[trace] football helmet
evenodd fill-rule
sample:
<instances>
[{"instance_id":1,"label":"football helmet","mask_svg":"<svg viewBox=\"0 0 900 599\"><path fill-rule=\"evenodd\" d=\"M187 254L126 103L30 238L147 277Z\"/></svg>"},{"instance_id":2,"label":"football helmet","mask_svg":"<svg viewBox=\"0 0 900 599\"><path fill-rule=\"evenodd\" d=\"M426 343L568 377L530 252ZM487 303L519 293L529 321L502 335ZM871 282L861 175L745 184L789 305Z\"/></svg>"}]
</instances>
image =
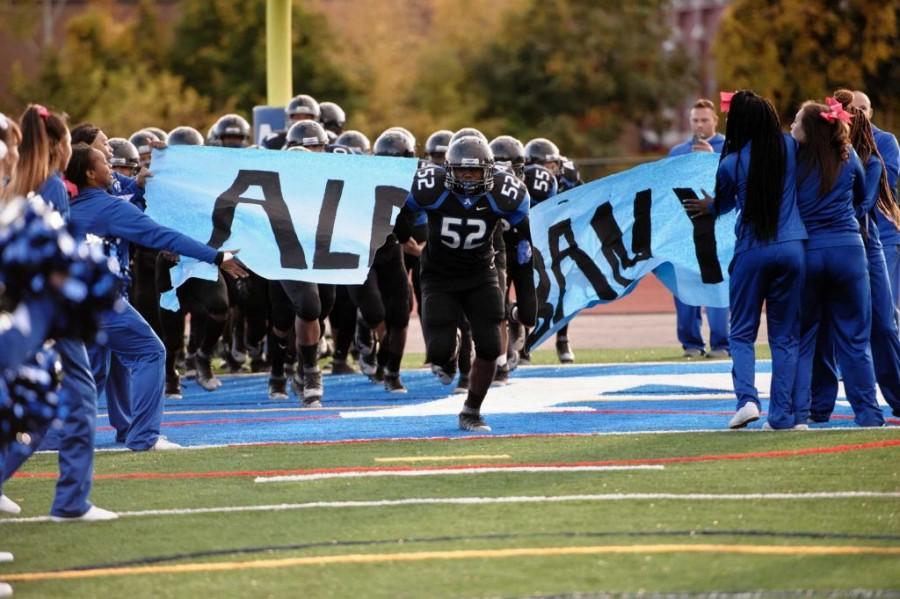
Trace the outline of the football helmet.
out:
<instances>
[{"instance_id":1,"label":"football helmet","mask_svg":"<svg viewBox=\"0 0 900 599\"><path fill-rule=\"evenodd\" d=\"M227 147L245 147L251 142L251 128L247 120L237 114L228 114L219 118L213 126L211 132L222 146Z\"/></svg>"},{"instance_id":2,"label":"football helmet","mask_svg":"<svg viewBox=\"0 0 900 599\"><path fill-rule=\"evenodd\" d=\"M204 145L204 139L200 132L192 127L186 126L179 126L168 133L168 145L196 145L200 146Z\"/></svg>"},{"instance_id":3,"label":"football helmet","mask_svg":"<svg viewBox=\"0 0 900 599\"><path fill-rule=\"evenodd\" d=\"M404 132L399 128L391 128L382 133L376 140L373 149L373 154L377 156L411 157L415 157L415 146L410 134Z\"/></svg>"},{"instance_id":4,"label":"football helmet","mask_svg":"<svg viewBox=\"0 0 900 599\"><path fill-rule=\"evenodd\" d=\"M108 143L112 152L112 155L109 161L110 166L117 167L131 168L133 172L137 172L140 168L140 156L137 148L129 141L123 138L110 138Z\"/></svg>"},{"instance_id":5,"label":"football helmet","mask_svg":"<svg viewBox=\"0 0 900 599\"><path fill-rule=\"evenodd\" d=\"M326 130L331 131L339 135L343 132L343 128L346 121L346 115L343 109L337 104L333 102L323 102L319 105L320 109L319 122L324 126Z\"/></svg>"},{"instance_id":6,"label":"football helmet","mask_svg":"<svg viewBox=\"0 0 900 599\"><path fill-rule=\"evenodd\" d=\"M302 146L307 148L323 146L329 143L326 132L322 125L316 121L312 120L301 120L293 124L287 132L285 148L290 148L296 146Z\"/></svg>"},{"instance_id":7,"label":"football helmet","mask_svg":"<svg viewBox=\"0 0 900 599\"><path fill-rule=\"evenodd\" d=\"M544 138L536 138L531 140L526 144L524 149L525 155L525 160L527 164L544 164L550 162L561 164L561 157L559 149L552 141Z\"/></svg>"},{"instance_id":8,"label":"football helmet","mask_svg":"<svg viewBox=\"0 0 900 599\"><path fill-rule=\"evenodd\" d=\"M490 142L489 146L493 153L496 164L508 164L515 174L520 179L524 176L525 154L523 145L519 140L511 136L505 135L496 138Z\"/></svg>"},{"instance_id":9,"label":"football helmet","mask_svg":"<svg viewBox=\"0 0 900 599\"><path fill-rule=\"evenodd\" d=\"M451 143L463 137L470 136L474 136L482 139L487 145L488 139L482 132L477 129L470 127L460 129L453 134L450 140L450 144Z\"/></svg>"},{"instance_id":10,"label":"football helmet","mask_svg":"<svg viewBox=\"0 0 900 599\"><path fill-rule=\"evenodd\" d=\"M444 162L448 146L453 135L453 132L449 130L439 130L432 133L425 142L425 153L427 157L436 163L441 164Z\"/></svg>"},{"instance_id":11,"label":"football helmet","mask_svg":"<svg viewBox=\"0 0 900 599\"><path fill-rule=\"evenodd\" d=\"M293 98L285 109L286 116L292 121L308 119L318 121L320 116L321 111L319 103L311 96L304 94L300 94Z\"/></svg>"},{"instance_id":12,"label":"football helmet","mask_svg":"<svg viewBox=\"0 0 900 599\"><path fill-rule=\"evenodd\" d=\"M494 157L490 147L486 140L473 136L465 136L451 143L447 151L445 166L446 170L445 183L446 188L455 193L466 196L480 196L490 191L493 187L493 175Z\"/></svg>"},{"instance_id":13,"label":"football helmet","mask_svg":"<svg viewBox=\"0 0 900 599\"><path fill-rule=\"evenodd\" d=\"M354 148L365 154L369 154L371 151L371 141L362 133L355 130L349 130L342 133L335 142L336 144Z\"/></svg>"}]
</instances>

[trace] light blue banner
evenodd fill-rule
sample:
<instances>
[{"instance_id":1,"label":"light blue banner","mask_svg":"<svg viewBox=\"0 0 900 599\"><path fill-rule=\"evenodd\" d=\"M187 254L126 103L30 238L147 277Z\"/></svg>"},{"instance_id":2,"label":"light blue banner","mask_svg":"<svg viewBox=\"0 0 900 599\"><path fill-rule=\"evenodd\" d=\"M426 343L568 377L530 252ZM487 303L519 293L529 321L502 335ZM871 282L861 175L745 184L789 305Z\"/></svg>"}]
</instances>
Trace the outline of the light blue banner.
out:
<instances>
[{"instance_id":1,"label":"light blue banner","mask_svg":"<svg viewBox=\"0 0 900 599\"><path fill-rule=\"evenodd\" d=\"M531 211L530 219L535 255L538 319L529 341L535 348L572 319L580 310L617 299L631 292L641 278L652 272L681 300L690 305L728 307L728 268L735 246L734 226L736 217L734 212L715 218L707 216L691 220L680 202L687 197L702 197L702 189L713 195L719 153L693 153L650 163L583 185L543 202Z\"/></svg>"},{"instance_id":2,"label":"light blue banner","mask_svg":"<svg viewBox=\"0 0 900 599\"><path fill-rule=\"evenodd\" d=\"M375 251L387 236L410 187L417 165L416 159L337 154L189 146L173 146L153 152L151 170L154 174L147 184L147 213L158 222L222 250L240 250L238 258L258 275L271 280L295 280L340 284L363 284ZM183 257L170 273L175 287L191 276L215 281L217 268ZM178 303L171 295L162 302L169 310Z\"/></svg>"}]
</instances>

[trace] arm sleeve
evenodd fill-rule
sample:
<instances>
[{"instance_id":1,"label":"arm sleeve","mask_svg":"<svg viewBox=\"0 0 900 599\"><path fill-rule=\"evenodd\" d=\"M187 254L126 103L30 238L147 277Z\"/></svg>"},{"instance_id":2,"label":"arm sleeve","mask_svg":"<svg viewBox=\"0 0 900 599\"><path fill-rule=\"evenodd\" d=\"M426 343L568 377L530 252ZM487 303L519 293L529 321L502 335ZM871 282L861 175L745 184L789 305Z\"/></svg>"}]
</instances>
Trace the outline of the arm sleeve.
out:
<instances>
[{"instance_id":1,"label":"arm sleeve","mask_svg":"<svg viewBox=\"0 0 900 599\"><path fill-rule=\"evenodd\" d=\"M861 213L866 214L870 212L874 209L878 199L880 184L880 180L883 167L882 162L875 156L871 156L866 165L864 179L864 199L861 208Z\"/></svg>"},{"instance_id":2,"label":"arm sleeve","mask_svg":"<svg viewBox=\"0 0 900 599\"><path fill-rule=\"evenodd\" d=\"M716 177L715 200L715 210L717 214L723 214L733 210L736 206L736 186L729 168L728 167L728 162L723 161L718 168Z\"/></svg>"},{"instance_id":3,"label":"arm sleeve","mask_svg":"<svg viewBox=\"0 0 900 599\"><path fill-rule=\"evenodd\" d=\"M853 202L855 209L857 218L861 218L869 211L866 208L867 197L866 196L866 175L860 160L855 152L851 151L849 162L849 166L852 170L853 180Z\"/></svg>"},{"instance_id":4,"label":"arm sleeve","mask_svg":"<svg viewBox=\"0 0 900 599\"><path fill-rule=\"evenodd\" d=\"M217 254L216 250L183 234L159 224L130 203L115 200L108 209L106 217L108 224L107 230L109 234L152 249L166 250L215 265Z\"/></svg>"},{"instance_id":5,"label":"arm sleeve","mask_svg":"<svg viewBox=\"0 0 900 599\"><path fill-rule=\"evenodd\" d=\"M898 182L898 175L900 175L900 146L895 136L884 132L880 137L884 137L878 145L879 153L881 154L887 173L888 184L891 189L896 191Z\"/></svg>"},{"instance_id":6,"label":"arm sleeve","mask_svg":"<svg viewBox=\"0 0 900 599\"><path fill-rule=\"evenodd\" d=\"M517 312L517 320L526 327L534 327L536 320L537 304L535 287L534 283L533 258L531 247L530 222L526 215L521 221L510 229L507 236L515 249L514 254L517 258L507 265L509 274L515 288Z\"/></svg>"},{"instance_id":7,"label":"arm sleeve","mask_svg":"<svg viewBox=\"0 0 900 599\"><path fill-rule=\"evenodd\" d=\"M146 210L146 201L144 195L144 189L138 185L136 179L126 176L114 171L113 174L119 182L123 195L130 196L129 201L143 212Z\"/></svg>"}]
</instances>

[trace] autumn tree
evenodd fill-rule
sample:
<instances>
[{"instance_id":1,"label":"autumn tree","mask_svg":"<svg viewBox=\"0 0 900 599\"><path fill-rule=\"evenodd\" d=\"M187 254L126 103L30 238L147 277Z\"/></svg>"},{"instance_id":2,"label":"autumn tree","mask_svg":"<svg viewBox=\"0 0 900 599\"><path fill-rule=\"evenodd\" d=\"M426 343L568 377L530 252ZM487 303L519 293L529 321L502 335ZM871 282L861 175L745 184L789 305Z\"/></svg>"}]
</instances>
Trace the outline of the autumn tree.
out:
<instances>
[{"instance_id":1,"label":"autumn tree","mask_svg":"<svg viewBox=\"0 0 900 599\"><path fill-rule=\"evenodd\" d=\"M843 87L866 90L876 110L875 121L889 127L895 123L900 111L900 46L897 41L900 30L900 3L874 0L857 0L838 2L823 0L736 0L725 12L714 43L714 51L717 57L717 78L723 89L751 89L773 101L784 120L790 122L802 102L808 99L822 100L836 88Z\"/></svg>"}]
</instances>

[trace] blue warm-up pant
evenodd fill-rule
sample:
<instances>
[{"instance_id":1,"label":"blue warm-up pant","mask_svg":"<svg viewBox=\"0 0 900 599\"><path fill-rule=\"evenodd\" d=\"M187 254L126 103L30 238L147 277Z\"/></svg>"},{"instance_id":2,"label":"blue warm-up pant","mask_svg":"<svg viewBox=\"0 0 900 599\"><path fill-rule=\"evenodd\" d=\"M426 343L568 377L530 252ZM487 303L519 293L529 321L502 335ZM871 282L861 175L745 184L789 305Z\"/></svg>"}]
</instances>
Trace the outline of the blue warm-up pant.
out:
<instances>
[{"instance_id":1,"label":"blue warm-up pant","mask_svg":"<svg viewBox=\"0 0 900 599\"><path fill-rule=\"evenodd\" d=\"M67 411L59 437L59 466L60 474L51 511L53 516L74 517L83 515L90 507L88 500L92 482L97 394L85 346L81 341L59 340L54 344L63 364L63 378L59 395L61 406ZM32 441L30 445L13 444L2 458L2 481L11 477L21 465L41 443L45 430L32 433Z\"/></svg>"},{"instance_id":2,"label":"blue warm-up pant","mask_svg":"<svg viewBox=\"0 0 900 599\"><path fill-rule=\"evenodd\" d=\"M705 343L701 335L702 315L702 308L698 306L691 306L683 303L678 298L673 296L676 310L676 331L678 339L684 350L693 349L705 350ZM729 310L725 308L705 307L710 331L710 346L711 350L729 349Z\"/></svg>"},{"instance_id":3,"label":"blue warm-up pant","mask_svg":"<svg viewBox=\"0 0 900 599\"><path fill-rule=\"evenodd\" d=\"M127 434L132 422L131 409L131 373L118 354L109 351L106 347L96 344L89 344L88 351L99 397L105 395L110 425L116 430L116 442L121 443L126 442Z\"/></svg>"},{"instance_id":4,"label":"blue warm-up pant","mask_svg":"<svg viewBox=\"0 0 900 599\"><path fill-rule=\"evenodd\" d=\"M103 343L98 343L97 351L102 354L111 353L131 375L130 393L131 397L131 422L125 435L125 442L128 448L139 451L151 448L159 438L163 407L165 352L162 342L147 322L127 301L123 311L104 314L101 323ZM98 375L98 383L107 377L106 367L112 359L104 357L97 362L101 365L101 371Z\"/></svg>"},{"instance_id":5,"label":"blue warm-up pant","mask_svg":"<svg viewBox=\"0 0 900 599\"><path fill-rule=\"evenodd\" d=\"M768 339L772 354L772 376L768 417L770 424L775 428L789 428L794 426L796 408L793 402L792 391L796 377L799 346L800 310L805 274L805 249L803 241L787 241L750 249L734 256L729 269L730 275L729 289L731 312L731 325L729 343L733 363L732 374L738 410L750 401L759 405L758 393L755 383L755 354L754 345L757 338L763 304L765 302L768 325Z\"/></svg>"},{"instance_id":6,"label":"blue warm-up pant","mask_svg":"<svg viewBox=\"0 0 900 599\"><path fill-rule=\"evenodd\" d=\"M893 301L895 309L900 309L900 244L894 244L890 245L885 245L883 249L885 257L887 270L891 288Z\"/></svg>"},{"instance_id":7,"label":"blue warm-up pant","mask_svg":"<svg viewBox=\"0 0 900 599\"><path fill-rule=\"evenodd\" d=\"M871 351L874 365L875 377L885 399L891 407L895 415L900 415L900 337L884 253L880 247L867 249L872 309L871 336ZM827 421L834 409L837 394L838 378L835 341L830 327L822 323L816 349L812 383L811 419L820 422Z\"/></svg>"},{"instance_id":8,"label":"blue warm-up pant","mask_svg":"<svg viewBox=\"0 0 900 599\"><path fill-rule=\"evenodd\" d=\"M805 423L810 414L812 373L815 352L821 323L829 326L834 340L835 354L843 376L847 397L855 414L855 420L859 426L881 426L885 421L876 400L875 375L870 345L872 321L872 304L868 263L863 246L840 246L807 250L807 274L803 297L802 331L800 357L794 389L795 402L800 406L797 415L797 423Z\"/></svg>"}]
</instances>

